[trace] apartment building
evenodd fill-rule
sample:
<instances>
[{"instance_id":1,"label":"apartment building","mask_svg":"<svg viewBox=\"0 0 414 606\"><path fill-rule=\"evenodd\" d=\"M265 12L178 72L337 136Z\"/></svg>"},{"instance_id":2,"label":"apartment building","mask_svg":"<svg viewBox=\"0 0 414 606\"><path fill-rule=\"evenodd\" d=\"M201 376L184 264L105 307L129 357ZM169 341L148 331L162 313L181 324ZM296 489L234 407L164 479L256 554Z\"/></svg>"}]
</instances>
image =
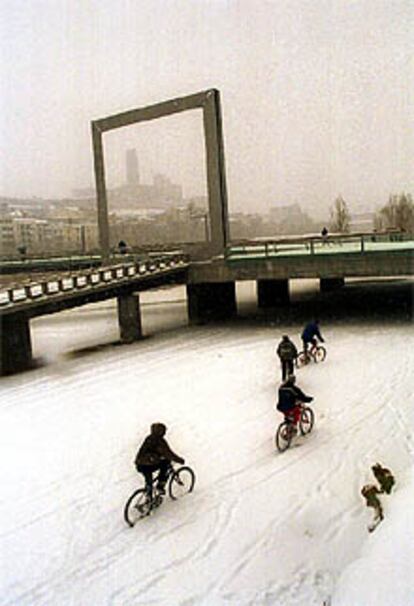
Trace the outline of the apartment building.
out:
<instances>
[{"instance_id":1,"label":"apartment building","mask_svg":"<svg viewBox=\"0 0 414 606\"><path fill-rule=\"evenodd\" d=\"M13 224L15 247L25 247L28 252L41 252L44 246L47 222L46 220L22 217L13 218Z\"/></svg>"},{"instance_id":2,"label":"apartment building","mask_svg":"<svg viewBox=\"0 0 414 606\"><path fill-rule=\"evenodd\" d=\"M16 248L14 232L13 220L9 217L0 217L0 254L3 255L12 254L15 252Z\"/></svg>"}]
</instances>

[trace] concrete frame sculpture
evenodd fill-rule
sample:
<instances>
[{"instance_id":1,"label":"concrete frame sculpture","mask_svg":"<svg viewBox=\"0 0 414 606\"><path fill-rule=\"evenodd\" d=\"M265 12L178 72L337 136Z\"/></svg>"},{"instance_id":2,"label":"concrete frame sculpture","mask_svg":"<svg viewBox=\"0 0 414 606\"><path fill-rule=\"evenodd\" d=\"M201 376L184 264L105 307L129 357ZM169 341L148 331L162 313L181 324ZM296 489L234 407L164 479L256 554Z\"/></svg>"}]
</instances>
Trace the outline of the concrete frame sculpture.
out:
<instances>
[{"instance_id":1,"label":"concrete frame sculpture","mask_svg":"<svg viewBox=\"0 0 414 606\"><path fill-rule=\"evenodd\" d=\"M229 235L224 153L220 96L218 89L210 89L187 96L166 101L153 105L128 111L101 119L92 121L92 133L98 214L98 226L101 251L103 257L108 259L110 251L109 225L107 195L105 180L105 167L102 134L107 131L197 108L203 108L203 116L207 172L207 181L210 224L210 240L208 244L208 250L211 255L223 254Z\"/></svg>"}]
</instances>

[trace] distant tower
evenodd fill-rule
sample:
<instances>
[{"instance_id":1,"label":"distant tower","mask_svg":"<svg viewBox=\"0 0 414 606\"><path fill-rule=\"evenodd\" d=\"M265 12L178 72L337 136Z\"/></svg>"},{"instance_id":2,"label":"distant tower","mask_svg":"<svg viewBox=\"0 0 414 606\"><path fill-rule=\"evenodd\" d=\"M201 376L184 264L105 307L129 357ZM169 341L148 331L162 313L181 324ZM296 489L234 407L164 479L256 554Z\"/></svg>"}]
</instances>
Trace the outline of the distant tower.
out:
<instances>
[{"instance_id":1,"label":"distant tower","mask_svg":"<svg viewBox=\"0 0 414 606\"><path fill-rule=\"evenodd\" d=\"M135 149L129 149L126 153L126 179L128 185L139 185L140 181L138 161L136 151Z\"/></svg>"}]
</instances>

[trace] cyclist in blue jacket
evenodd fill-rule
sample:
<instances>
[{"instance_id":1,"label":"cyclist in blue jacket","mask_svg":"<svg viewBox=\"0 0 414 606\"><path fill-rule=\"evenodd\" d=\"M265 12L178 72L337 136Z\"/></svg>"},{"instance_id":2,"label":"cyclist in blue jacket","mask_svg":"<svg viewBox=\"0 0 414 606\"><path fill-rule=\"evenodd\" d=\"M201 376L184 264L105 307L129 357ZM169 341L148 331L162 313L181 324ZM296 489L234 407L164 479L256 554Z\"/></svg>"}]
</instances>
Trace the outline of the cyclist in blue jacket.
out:
<instances>
[{"instance_id":1,"label":"cyclist in blue jacket","mask_svg":"<svg viewBox=\"0 0 414 606\"><path fill-rule=\"evenodd\" d=\"M308 344L310 343L312 344L312 348L316 347L318 338L320 342L324 342L324 339L321 334L319 326L319 320L315 319L313 322L309 322L305 327L302 333L301 337L303 342L303 347L306 354L308 351Z\"/></svg>"}]
</instances>

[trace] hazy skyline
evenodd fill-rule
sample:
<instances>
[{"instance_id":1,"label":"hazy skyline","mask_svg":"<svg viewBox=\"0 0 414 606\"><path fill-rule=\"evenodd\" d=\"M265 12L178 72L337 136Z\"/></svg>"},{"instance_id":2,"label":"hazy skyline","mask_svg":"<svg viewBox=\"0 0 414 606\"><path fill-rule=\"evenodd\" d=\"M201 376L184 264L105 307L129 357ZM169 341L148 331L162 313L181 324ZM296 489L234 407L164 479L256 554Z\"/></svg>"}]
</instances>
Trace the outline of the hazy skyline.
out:
<instances>
[{"instance_id":1,"label":"hazy skyline","mask_svg":"<svg viewBox=\"0 0 414 606\"><path fill-rule=\"evenodd\" d=\"M58 197L69 196L74 188L94 186L90 122L108 115L214 87L220 89L223 113L229 209L261 209L274 204L301 203L306 210L329 206L339 193L351 204L384 204L390 193L414 192L414 62L414 1L298 1L133 0L3 0L0 5L1 32L0 53L1 84L0 195ZM201 110L109 133L104 137L109 187L125 180L125 149L136 148L143 182L151 182L154 172L162 172L183 186L185 197L205 193L205 176Z\"/></svg>"}]
</instances>

